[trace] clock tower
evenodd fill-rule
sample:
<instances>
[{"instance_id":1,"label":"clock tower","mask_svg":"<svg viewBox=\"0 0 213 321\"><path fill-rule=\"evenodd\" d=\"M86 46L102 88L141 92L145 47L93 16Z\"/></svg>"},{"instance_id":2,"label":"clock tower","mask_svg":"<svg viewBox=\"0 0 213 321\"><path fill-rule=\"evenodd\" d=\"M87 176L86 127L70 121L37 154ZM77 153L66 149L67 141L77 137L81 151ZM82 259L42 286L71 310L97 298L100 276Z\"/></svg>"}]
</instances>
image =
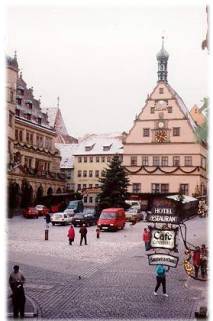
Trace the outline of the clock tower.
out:
<instances>
[{"instance_id":1,"label":"clock tower","mask_svg":"<svg viewBox=\"0 0 213 321\"><path fill-rule=\"evenodd\" d=\"M162 47L160 51L159 52L156 57L157 57L158 65L158 81L163 81L167 83L167 63L168 61L169 55L165 49L164 48L164 37L162 37Z\"/></svg>"}]
</instances>

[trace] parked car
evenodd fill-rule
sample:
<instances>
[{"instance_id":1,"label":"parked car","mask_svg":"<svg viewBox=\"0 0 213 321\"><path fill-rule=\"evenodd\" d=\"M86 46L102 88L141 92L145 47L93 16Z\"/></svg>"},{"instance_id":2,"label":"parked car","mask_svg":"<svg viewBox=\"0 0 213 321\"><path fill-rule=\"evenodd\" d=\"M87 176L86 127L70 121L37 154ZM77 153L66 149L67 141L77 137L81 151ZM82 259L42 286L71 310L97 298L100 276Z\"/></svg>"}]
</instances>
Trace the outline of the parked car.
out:
<instances>
[{"instance_id":1,"label":"parked car","mask_svg":"<svg viewBox=\"0 0 213 321\"><path fill-rule=\"evenodd\" d=\"M58 224L63 225L71 224L72 222L72 215L64 213L65 212L56 212L58 213L53 213L50 218L51 220L52 225Z\"/></svg>"},{"instance_id":2,"label":"parked car","mask_svg":"<svg viewBox=\"0 0 213 321\"><path fill-rule=\"evenodd\" d=\"M93 213L85 211L85 212L80 213L76 213L73 217L72 222L74 226L80 225L79 226L86 224L88 226L95 225L97 221L97 217Z\"/></svg>"},{"instance_id":3,"label":"parked car","mask_svg":"<svg viewBox=\"0 0 213 321\"><path fill-rule=\"evenodd\" d=\"M102 210L101 214L98 220L97 225L101 230L114 230L123 229L126 221L125 212L123 208L108 208L103 210Z\"/></svg>"},{"instance_id":4,"label":"parked car","mask_svg":"<svg viewBox=\"0 0 213 321\"><path fill-rule=\"evenodd\" d=\"M129 209L125 211L126 221L131 222L133 222L140 221L142 218L141 212L135 207L130 207Z\"/></svg>"},{"instance_id":5,"label":"parked car","mask_svg":"<svg viewBox=\"0 0 213 321\"><path fill-rule=\"evenodd\" d=\"M47 215L49 212L49 210L46 206L42 205L36 205L35 207L37 210L40 216L41 215L42 216L43 215Z\"/></svg>"},{"instance_id":6,"label":"parked car","mask_svg":"<svg viewBox=\"0 0 213 321\"><path fill-rule=\"evenodd\" d=\"M137 210L141 210L141 202L136 200L125 200L125 204L126 203L132 208L133 207L139 209Z\"/></svg>"},{"instance_id":7,"label":"parked car","mask_svg":"<svg viewBox=\"0 0 213 321\"><path fill-rule=\"evenodd\" d=\"M37 209L34 207L29 207L23 210L23 216L26 218L38 218L39 214Z\"/></svg>"},{"instance_id":8,"label":"parked car","mask_svg":"<svg viewBox=\"0 0 213 321\"><path fill-rule=\"evenodd\" d=\"M56 213L60 211L61 207L61 203L57 203L59 204L55 204L51 206L50 207L50 212L52 213Z\"/></svg>"}]
</instances>

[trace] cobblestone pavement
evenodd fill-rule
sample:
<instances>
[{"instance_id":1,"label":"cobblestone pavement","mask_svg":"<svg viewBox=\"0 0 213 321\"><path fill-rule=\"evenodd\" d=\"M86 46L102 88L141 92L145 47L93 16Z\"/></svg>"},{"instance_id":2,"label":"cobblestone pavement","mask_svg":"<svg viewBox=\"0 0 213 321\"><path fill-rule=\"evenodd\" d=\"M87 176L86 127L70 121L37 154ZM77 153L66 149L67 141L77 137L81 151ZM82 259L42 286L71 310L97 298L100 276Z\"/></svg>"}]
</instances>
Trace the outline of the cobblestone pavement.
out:
<instances>
[{"instance_id":1,"label":"cobblestone pavement","mask_svg":"<svg viewBox=\"0 0 213 321\"><path fill-rule=\"evenodd\" d=\"M9 220L7 228L8 236L8 267L10 271L15 262L19 264L27 279L26 292L34 301L37 305L39 310L39 317L47 319L55 319L59 318L76 320L81 319L136 319L140 320L155 319L192 319L201 301L206 303L207 297L207 282L199 282L187 277L182 266L184 248L181 240L179 240L179 263L177 269L171 269L167 276L167 286L168 298L161 295L161 288L157 297L152 294L155 286L155 277L153 273L153 267L149 266L141 238L142 230L146 224L142 221L134 226L127 224L123 231L114 232L102 232L100 238L96 240L95 227L88 227L88 246L79 246L79 235L77 227L75 244L69 247L66 235L68 227L58 226L50 227L50 234L49 241L44 241L44 221L42 217L37 220L26 220L21 217L16 217ZM188 232L188 240L197 246L207 241L206 219L197 218L187 222Z\"/></svg>"}]
</instances>

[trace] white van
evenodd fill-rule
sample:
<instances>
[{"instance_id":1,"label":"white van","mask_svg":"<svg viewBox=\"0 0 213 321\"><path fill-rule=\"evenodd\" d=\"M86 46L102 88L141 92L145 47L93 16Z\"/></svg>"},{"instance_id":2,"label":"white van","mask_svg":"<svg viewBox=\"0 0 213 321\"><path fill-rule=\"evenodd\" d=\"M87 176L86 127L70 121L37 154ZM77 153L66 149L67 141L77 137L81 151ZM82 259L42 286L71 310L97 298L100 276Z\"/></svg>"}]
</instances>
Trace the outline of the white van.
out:
<instances>
[{"instance_id":1,"label":"white van","mask_svg":"<svg viewBox=\"0 0 213 321\"><path fill-rule=\"evenodd\" d=\"M58 212L51 215L51 221L52 225L58 224L62 225L71 224L72 222L73 215L68 213L60 212Z\"/></svg>"},{"instance_id":2,"label":"white van","mask_svg":"<svg viewBox=\"0 0 213 321\"><path fill-rule=\"evenodd\" d=\"M141 202L136 200L125 200L125 203L129 204L131 207L132 208L134 208L140 211L141 209Z\"/></svg>"}]
</instances>

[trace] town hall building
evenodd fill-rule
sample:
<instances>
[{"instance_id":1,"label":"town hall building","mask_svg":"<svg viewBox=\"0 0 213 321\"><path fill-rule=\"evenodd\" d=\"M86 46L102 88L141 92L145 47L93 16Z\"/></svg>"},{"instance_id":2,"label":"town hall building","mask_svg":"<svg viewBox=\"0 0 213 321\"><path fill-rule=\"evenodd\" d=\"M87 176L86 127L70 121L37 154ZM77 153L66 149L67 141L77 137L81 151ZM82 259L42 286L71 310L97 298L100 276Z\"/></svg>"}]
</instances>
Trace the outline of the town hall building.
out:
<instances>
[{"instance_id":1,"label":"town hall building","mask_svg":"<svg viewBox=\"0 0 213 321\"><path fill-rule=\"evenodd\" d=\"M129 175L130 183L129 192L134 193L177 193L180 191L186 195L205 195L207 191L207 145L205 141L201 141L197 138L196 129L197 126L191 116L182 99L177 93L169 84L167 80L168 73L167 66L169 55L164 47L164 40L163 38L161 51L157 54L158 68L158 80L156 85L152 92L147 98L144 106L139 114L136 118L132 127L126 137L124 142L123 165Z\"/></svg>"}]
</instances>

